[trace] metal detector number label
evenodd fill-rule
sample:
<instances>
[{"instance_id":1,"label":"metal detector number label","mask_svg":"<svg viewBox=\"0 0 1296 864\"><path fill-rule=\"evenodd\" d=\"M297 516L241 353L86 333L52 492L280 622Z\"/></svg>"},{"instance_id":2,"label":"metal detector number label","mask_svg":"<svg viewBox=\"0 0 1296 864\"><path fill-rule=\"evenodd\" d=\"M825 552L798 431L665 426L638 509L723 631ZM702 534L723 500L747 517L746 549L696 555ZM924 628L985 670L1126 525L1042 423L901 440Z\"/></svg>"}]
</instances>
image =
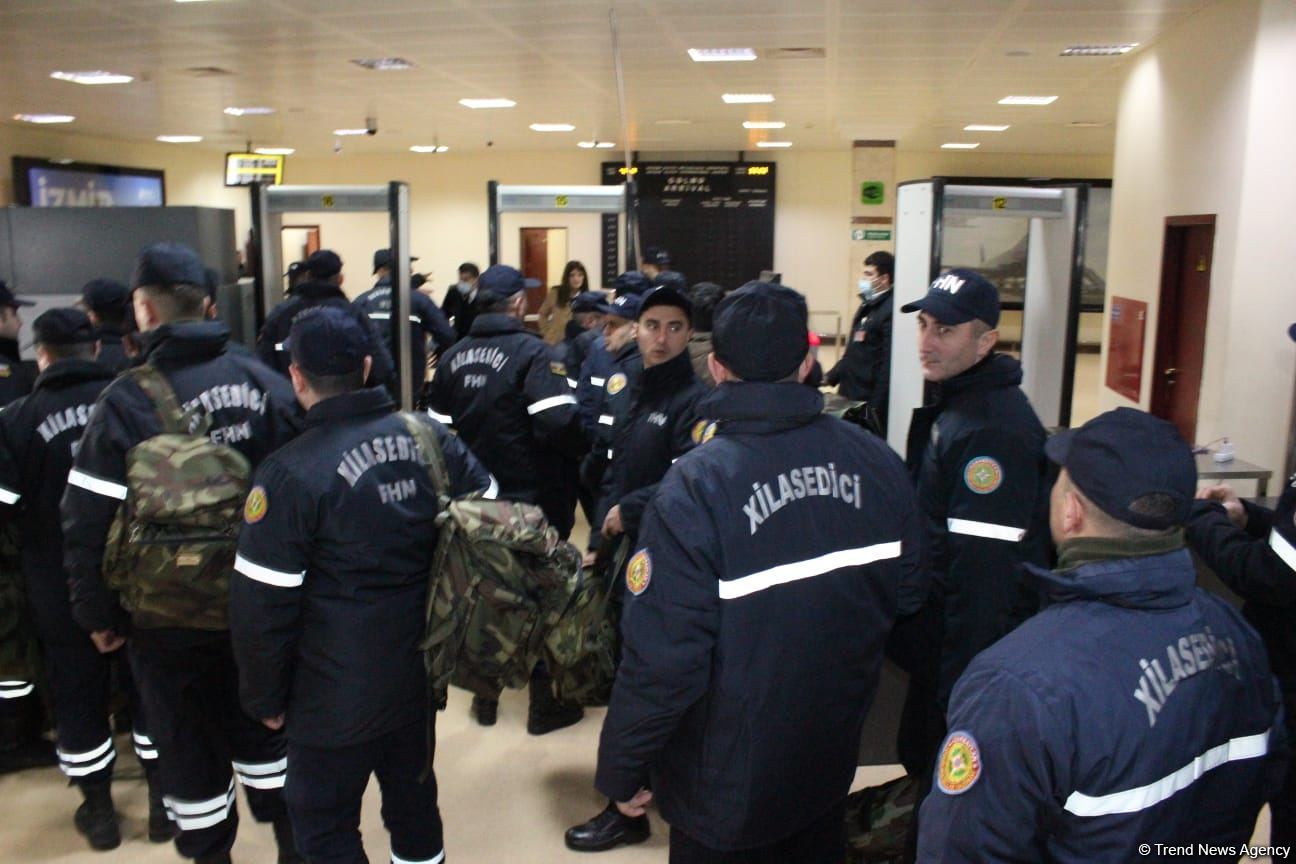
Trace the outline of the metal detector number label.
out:
<instances>
[{"instance_id":1,"label":"metal detector number label","mask_svg":"<svg viewBox=\"0 0 1296 864\"><path fill-rule=\"evenodd\" d=\"M568 207L569 200L568 196L563 195L555 196L555 206L562 208Z\"/></svg>"}]
</instances>

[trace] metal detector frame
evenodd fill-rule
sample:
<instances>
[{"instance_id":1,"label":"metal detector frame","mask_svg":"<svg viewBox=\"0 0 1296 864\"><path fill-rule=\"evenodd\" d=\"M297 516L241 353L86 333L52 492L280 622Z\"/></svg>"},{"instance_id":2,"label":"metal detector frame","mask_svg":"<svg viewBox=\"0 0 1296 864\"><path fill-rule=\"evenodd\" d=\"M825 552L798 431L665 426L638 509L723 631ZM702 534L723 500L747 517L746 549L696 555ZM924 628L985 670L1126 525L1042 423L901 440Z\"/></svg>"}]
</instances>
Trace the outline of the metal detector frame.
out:
<instances>
[{"instance_id":1,"label":"metal detector frame","mask_svg":"<svg viewBox=\"0 0 1296 864\"><path fill-rule=\"evenodd\" d=\"M500 263L500 231L501 215L505 213L544 213L549 212L568 213L572 212L625 215L627 260L632 260L636 252L635 237L629 202L633 193L631 184L612 185L506 185L492 180L487 183L489 231L489 264L493 266ZM617 274L604 274L604 282L609 283ZM630 263L625 269L635 269L636 264Z\"/></svg>"},{"instance_id":2,"label":"metal detector frame","mask_svg":"<svg viewBox=\"0 0 1296 864\"><path fill-rule=\"evenodd\" d=\"M283 299L283 271L281 235L284 214L316 212L337 213L386 212L389 216L390 247L395 261L392 275L393 309L390 321L393 363L397 377L397 397L402 410L412 410L414 392L407 361L412 349L411 329L407 324L412 315L410 276L410 184L400 181L392 181L385 185L357 186L328 185L284 186L255 183L251 185L252 217L260 262L255 274L255 296L258 332L272 309Z\"/></svg>"}]
</instances>

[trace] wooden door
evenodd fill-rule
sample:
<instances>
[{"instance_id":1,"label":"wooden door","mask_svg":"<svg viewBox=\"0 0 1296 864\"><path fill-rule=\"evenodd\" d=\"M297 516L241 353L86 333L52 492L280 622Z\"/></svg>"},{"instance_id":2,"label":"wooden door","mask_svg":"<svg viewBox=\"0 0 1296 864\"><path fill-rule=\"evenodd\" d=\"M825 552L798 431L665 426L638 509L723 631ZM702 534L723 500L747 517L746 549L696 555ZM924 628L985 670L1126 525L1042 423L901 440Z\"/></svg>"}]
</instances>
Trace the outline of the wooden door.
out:
<instances>
[{"instance_id":1,"label":"wooden door","mask_svg":"<svg viewBox=\"0 0 1296 864\"><path fill-rule=\"evenodd\" d=\"M1166 225L1151 408L1151 413L1174 423L1185 440L1195 444L1209 299L1215 222L1214 215L1169 217Z\"/></svg>"},{"instance_id":2,"label":"wooden door","mask_svg":"<svg viewBox=\"0 0 1296 864\"><path fill-rule=\"evenodd\" d=\"M521 269L525 277L540 281L539 287L527 290L526 326L533 331L538 329L538 311L547 293L548 263L548 228L520 228L522 257Z\"/></svg>"}]
</instances>

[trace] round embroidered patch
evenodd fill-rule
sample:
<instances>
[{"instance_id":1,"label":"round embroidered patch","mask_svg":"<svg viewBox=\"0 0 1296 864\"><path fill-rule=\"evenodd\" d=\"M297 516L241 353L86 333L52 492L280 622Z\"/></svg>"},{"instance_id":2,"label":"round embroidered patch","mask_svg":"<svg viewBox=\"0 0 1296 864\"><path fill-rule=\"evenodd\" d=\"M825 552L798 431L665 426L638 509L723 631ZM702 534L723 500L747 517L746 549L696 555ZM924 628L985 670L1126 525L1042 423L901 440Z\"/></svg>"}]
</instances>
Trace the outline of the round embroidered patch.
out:
<instances>
[{"instance_id":1,"label":"round embroidered patch","mask_svg":"<svg viewBox=\"0 0 1296 864\"><path fill-rule=\"evenodd\" d=\"M627 566L626 575L626 585L631 594L637 596L642 594L647 588L651 580L651 560L647 549L641 549L632 557Z\"/></svg>"},{"instance_id":2,"label":"round embroidered patch","mask_svg":"<svg viewBox=\"0 0 1296 864\"><path fill-rule=\"evenodd\" d=\"M1001 486L1003 479L1003 472L999 463L994 458L984 456L975 458L968 462L964 471L964 477L965 483L970 490L978 494L988 494L993 492Z\"/></svg>"},{"instance_id":3,"label":"round embroidered patch","mask_svg":"<svg viewBox=\"0 0 1296 864\"><path fill-rule=\"evenodd\" d=\"M703 443L709 422L705 420L699 420L694 426L691 432L691 439L695 445Z\"/></svg>"},{"instance_id":4,"label":"round embroidered patch","mask_svg":"<svg viewBox=\"0 0 1296 864\"><path fill-rule=\"evenodd\" d=\"M268 511L268 499L264 487L258 485L251 489L245 502L244 513L244 519L247 524L256 524L264 518Z\"/></svg>"},{"instance_id":5,"label":"round embroidered patch","mask_svg":"<svg viewBox=\"0 0 1296 864\"><path fill-rule=\"evenodd\" d=\"M609 394L614 395L620 392L627 385L627 376L623 373L616 373L609 378L606 385L606 389Z\"/></svg>"},{"instance_id":6,"label":"round embroidered patch","mask_svg":"<svg viewBox=\"0 0 1296 864\"><path fill-rule=\"evenodd\" d=\"M716 434L717 424L714 422L708 422L703 432L701 439L701 443L705 443L710 440Z\"/></svg>"},{"instance_id":7,"label":"round embroidered patch","mask_svg":"<svg viewBox=\"0 0 1296 864\"><path fill-rule=\"evenodd\" d=\"M940 790L949 795L959 795L971 788L979 778L982 767L977 743L969 732L957 731L947 737L940 754L937 780Z\"/></svg>"}]
</instances>

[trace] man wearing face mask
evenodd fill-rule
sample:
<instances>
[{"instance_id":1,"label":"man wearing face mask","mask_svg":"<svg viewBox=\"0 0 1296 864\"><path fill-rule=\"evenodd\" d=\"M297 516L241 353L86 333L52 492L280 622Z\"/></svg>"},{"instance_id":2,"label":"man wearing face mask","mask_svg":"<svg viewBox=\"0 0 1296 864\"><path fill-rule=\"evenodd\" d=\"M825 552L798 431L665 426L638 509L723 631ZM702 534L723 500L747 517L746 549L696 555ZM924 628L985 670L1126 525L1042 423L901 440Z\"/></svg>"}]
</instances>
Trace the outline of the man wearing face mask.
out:
<instances>
[{"instance_id":1,"label":"man wearing face mask","mask_svg":"<svg viewBox=\"0 0 1296 864\"><path fill-rule=\"evenodd\" d=\"M884 437L886 433L889 392L889 368L893 305L893 284L894 258L890 252L877 251L866 258L858 288L861 304L852 321L850 338L840 360L827 374L824 381L831 386L837 386L839 394L853 400L868 402L876 410Z\"/></svg>"},{"instance_id":2,"label":"man wearing face mask","mask_svg":"<svg viewBox=\"0 0 1296 864\"><path fill-rule=\"evenodd\" d=\"M449 288L442 304L442 310L453 327L459 339L465 338L470 332L473 319L476 315L477 284L480 272L478 266L471 262L464 262L458 269L458 281Z\"/></svg>"}]
</instances>

